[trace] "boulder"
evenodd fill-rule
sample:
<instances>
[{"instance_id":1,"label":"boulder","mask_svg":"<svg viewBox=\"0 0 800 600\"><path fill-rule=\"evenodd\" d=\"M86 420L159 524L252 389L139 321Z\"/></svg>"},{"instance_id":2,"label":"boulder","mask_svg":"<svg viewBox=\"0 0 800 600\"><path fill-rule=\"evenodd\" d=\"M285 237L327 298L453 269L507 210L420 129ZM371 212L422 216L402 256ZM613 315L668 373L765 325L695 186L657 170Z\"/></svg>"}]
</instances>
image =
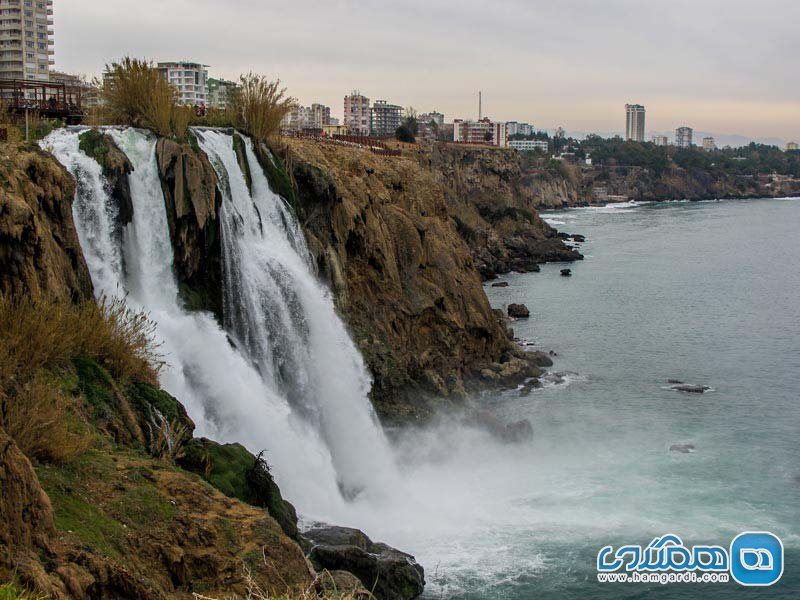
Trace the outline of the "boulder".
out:
<instances>
[{"instance_id":1,"label":"boulder","mask_svg":"<svg viewBox=\"0 0 800 600\"><path fill-rule=\"evenodd\" d=\"M504 288L509 287L509 283L507 282L499 282L491 284L491 287L496 288Z\"/></svg>"},{"instance_id":2,"label":"boulder","mask_svg":"<svg viewBox=\"0 0 800 600\"><path fill-rule=\"evenodd\" d=\"M692 444L674 444L669 447L669 451L687 454L688 453L693 453L695 450L695 446Z\"/></svg>"},{"instance_id":3,"label":"boulder","mask_svg":"<svg viewBox=\"0 0 800 600\"><path fill-rule=\"evenodd\" d=\"M363 587L362 583L356 576L349 572L340 570L332 571L325 570L318 575L315 581L316 592L325 597L339 598L340 597L352 598L354 600L371 600L373 597L371 593Z\"/></svg>"},{"instance_id":4,"label":"boulder","mask_svg":"<svg viewBox=\"0 0 800 600\"><path fill-rule=\"evenodd\" d=\"M317 570L327 569L331 571L347 571L355 575L367 590L371 590L377 600L408 600L420 596L425 584L423 567L415 562L414 557L384 544L374 542L359 529L320 524L302 534L306 546L310 548L308 557Z\"/></svg>"},{"instance_id":5,"label":"boulder","mask_svg":"<svg viewBox=\"0 0 800 600\"><path fill-rule=\"evenodd\" d=\"M702 394L711 388L710 387L701 385L687 384L678 384L672 386L672 389L678 391L686 393Z\"/></svg>"},{"instance_id":6,"label":"boulder","mask_svg":"<svg viewBox=\"0 0 800 600\"><path fill-rule=\"evenodd\" d=\"M585 242L585 236L578 234L572 234L571 237L573 241L578 242L580 243Z\"/></svg>"},{"instance_id":7,"label":"boulder","mask_svg":"<svg viewBox=\"0 0 800 600\"><path fill-rule=\"evenodd\" d=\"M529 309L523 304L512 303L508 305L507 310L508 315L513 318L528 318L530 315Z\"/></svg>"},{"instance_id":8,"label":"boulder","mask_svg":"<svg viewBox=\"0 0 800 600\"><path fill-rule=\"evenodd\" d=\"M563 277L569 277L572 275L571 270L572 269L567 268L565 269L561 269L560 271L560 275Z\"/></svg>"}]
</instances>

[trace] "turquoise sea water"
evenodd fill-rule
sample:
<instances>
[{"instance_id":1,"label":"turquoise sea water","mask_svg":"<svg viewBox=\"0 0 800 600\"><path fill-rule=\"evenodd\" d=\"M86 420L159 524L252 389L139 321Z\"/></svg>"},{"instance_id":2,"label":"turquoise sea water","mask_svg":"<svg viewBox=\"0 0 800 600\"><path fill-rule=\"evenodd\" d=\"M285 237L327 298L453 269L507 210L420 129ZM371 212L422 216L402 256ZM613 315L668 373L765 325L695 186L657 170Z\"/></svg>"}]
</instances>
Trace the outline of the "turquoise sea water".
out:
<instances>
[{"instance_id":1,"label":"turquoise sea water","mask_svg":"<svg viewBox=\"0 0 800 600\"><path fill-rule=\"evenodd\" d=\"M475 453L470 466L477 486L485 486L485 520L476 526L473 514L456 540L416 544L430 581L427 598L800 598L800 259L800 199L651 204L561 211L544 215L562 231L585 234L584 261L572 265L572 278L559 277L560 264L543 265L541 273L508 275L509 288L486 288L494 307L522 301L531 309L531 319L514 322L515 335L558 354L553 371L571 371L566 384L548 386L524 398L514 391L488 399L494 411L509 419L530 418L536 435L530 447ZM689 544L717 544L727 547L737 532L764 529L781 537L785 547L785 571L780 583L768 588L746 588L735 584L597 584L595 558L602 545L647 544L653 537L672 532ZM670 378L712 387L703 395L678 393L667 386ZM672 444L693 444L697 451L687 454L668 451Z\"/></svg>"}]
</instances>

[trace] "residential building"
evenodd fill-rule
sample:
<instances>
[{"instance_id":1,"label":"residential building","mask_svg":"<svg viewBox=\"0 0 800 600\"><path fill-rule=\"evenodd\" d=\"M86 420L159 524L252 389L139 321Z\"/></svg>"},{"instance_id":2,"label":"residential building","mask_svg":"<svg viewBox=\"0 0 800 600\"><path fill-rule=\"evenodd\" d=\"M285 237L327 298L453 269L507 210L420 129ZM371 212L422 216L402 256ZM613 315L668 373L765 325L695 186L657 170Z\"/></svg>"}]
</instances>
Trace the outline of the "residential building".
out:
<instances>
[{"instance_id":1,"label":"residential building","mask_svg":"<svg viewBox=\"0 0 800 600\"><path fill-rule=\"evenodd\" d=\"M626 104L626 140L632 141L643 142L645 134L645 107L638 104Z\"/></svg>"},{"instance_id":2,"label":"residential building","mask_svg":"<svg viewBox=\"0 0 800 600\"><path fill-rule=\"evenodd\" d=\"M428 113L423 113L418 115L417 119L419 123L428 125L432 122L436 124L439 129L444 125L444 114L436 111L432 111Z\"/></svg>"},{"instance_id":3,"label":"residential building","mask_svg":"<svg viewBox=\"0 0 800 600\"><path fill-rule=\"evenodd\" d=\"M53 35L53 0L0 0L0 79L21 79L41 81L49 81L49 67L54 64Z\"/></svg>"},{"instance_id":4,"label":"residential building","mask_svg":"<svg viewBox=\"0 0 800 600\"><path fill-rule=\"evenodd\" d=\"M331 110L330 107L317 103L312 103L310 110L313 127L317 128L321 128L325 125L331 124L331 119L330 114Z\"/></svg>"},{"instance_id":5,"label":"residential building","mask_svg":"<svg viewBox=\"0 0 800 600\"><path fill-rule=\"evenodd\" d=\"M565 138L566 134L566 132L563 127L559 126L558 126L555 131L554 136L556 138Z\"/></svg>"},{"instance_id":6,"label":"residential building","mask_svg":"<svg viewBox=\"0 0 800 600\"><path fill-rule=\"evenodd\" d=\"M458 119L454 120L453 141L458 142L488 144L507 148L508 140L506 123L494 122L487 118L483 118L477 121L465 120Z\"/></svg>"},{"instance_id":7,"label":"residential building","mask_svg":"<svg viewBox=\"0 0 800 600\"><path fill-rule=\"evenodd\" d=\"M539 150L544 152L548 152L548 142L544 140L508 140L508 146L519 151L534 151Z\"/></svg>"},{"instance_id":8,"label":"residential building","mask_svg":"<svg viewBox=\"0 0 800 600\"><path fill-rule=\"evenodd\" d=\"M314 128L314 121L311 107L306 107L299 105L294 105L286 114L283 118L281 124L281 128L284 129L299 131L310 128Z\"/></svg>"},{"instance_id":9,"label":"residential building","mask_svg":"<svg viewBox=\"0 0 800 600\"><path fill-rule=\"evenodd\" d=\"M350 95L344 97L344 119L343 123L348 129L351 134L360 135L369 135L371 130L371 121L370 100L355 89Z\"/></svg>"},{"instance_id":10,"label":"residential building","mask_svg":"<svg viewBox=\"0 0 800 600\"><path fill-rule=\"evenodd\" d=\"M208 90L208 96L207 107L222 110L227 109L230 99L230 93L238 87L237 83L223 79L209 78L207 82Z\"/></svg>"},{"instance_id":11,"label":"residential building","mask_svg":"<svg viewBox=\"0 0 800 600\"><path fill-rule=\"evenodd\" d=\"M669 146L669 140L667 136L661 135L652 135L652 142L657 146Z\"/></svg>"},{"instance_id":12,"label":"residential building","mask_svg":"<svg viewBox=\"0 0 800 600\"><path fill-rule=\"evenodd\" d=\"M800 149L797 142L788 142L786 145L786 150L789 151L795 151L799 149Z\"/></svg>"},{"instance_id":13,"label":"residential building","mask_svg":"<svg viewBox=\"0 0 800 600\"><path fill-rule=\"evenodd\" d=\"M519 135L523 135L527 136L533 133L533 125L526 123L522 123L514 121L509 121L511 122L507 122L507 126L508 136Z\"/></svg>"},{"instance_id":14,"label":"residential building","mask_svg":"<svg viewBox=\"0 0 800 600\"><path fill-rule=\"evenodd\" d=\"M693 129L687 126L683 126L676 129L675 134L675 145L681 148L690 148L693 143Z\"/></svg>"},{"instance_id":15,"label":"residential building","mask_svg":"<svg viewBox=\"0 0 800 600\"><path fill-rule=\"evenodd\" d=\"M196 62L179 61L175 62L157 62L157 68L172 86L178 91L178 103L189 106L208 106L209 102L208 89L208 66Z\"/></svg>"},{"instance_id":16,"label":"residential building","mask_svg":"<svg viewBox=\"0 0 800 600\"><path fill-rule=\"evenodd\" d=\"M393 136L400 125L402 121L402 116L403 108L398 105L389 104L384 100L377 100L373 105L371 111L371 135L377 137L386 137Z\"/></svg>"},{"instance_id":17,"label":"residential building","mask_svg":"<svg viewBox=\"0 0 800 600\"><path fill-rule=\"evenodd\" d=\"M713 137L704 137L702 140L702 146L703 150L708 151L712 151L716 149L715 140Z\"/></svg>"},{"instance_id":18,"label":"residential building","mask_svg":"<svg viewBox=\"0 0 800 600\"><path fill-rule=\"evenodd\" d=\"M340 125L340 120L337 118L333 117L329 117L329 124L337 126Z\"/></svg>"}]
</instances>

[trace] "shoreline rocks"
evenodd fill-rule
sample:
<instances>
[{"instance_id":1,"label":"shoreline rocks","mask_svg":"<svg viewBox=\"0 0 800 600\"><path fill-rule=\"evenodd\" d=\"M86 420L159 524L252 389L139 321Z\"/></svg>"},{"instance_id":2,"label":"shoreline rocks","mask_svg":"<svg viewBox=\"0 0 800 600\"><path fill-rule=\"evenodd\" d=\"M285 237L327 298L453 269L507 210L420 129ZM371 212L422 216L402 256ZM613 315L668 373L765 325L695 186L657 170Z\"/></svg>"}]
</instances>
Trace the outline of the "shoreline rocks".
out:
<instances>
[{"instance_id":1,"label":"shoreline rocks","mask_svg":"<svg viewBox=\"0 0 800 600\"><path fill-rule=\"evenodd\" d=\"M507 308L507 312L508 316L517 319L523 318L527 318L530 316L530 312L526 305L521 303L510 303Z\"/></svg>"},{"instance_id":2,"label":"shoreline rocks","mask_svg":"<svg viewBox=\"0 0 800 600\"><path fill-rule=\"evenodd\" d=\"M410 600L422 594L425 583L423 567L417 563L414 557L382 543L373 542L367 535L357 529L324 524L318 524L302 533L303 542L307 549L309 559L317 570L327 569L332 572L339 571L346 571L356 576L367 590L371 590L377 600Z\"/></svg>"}]
</instances>

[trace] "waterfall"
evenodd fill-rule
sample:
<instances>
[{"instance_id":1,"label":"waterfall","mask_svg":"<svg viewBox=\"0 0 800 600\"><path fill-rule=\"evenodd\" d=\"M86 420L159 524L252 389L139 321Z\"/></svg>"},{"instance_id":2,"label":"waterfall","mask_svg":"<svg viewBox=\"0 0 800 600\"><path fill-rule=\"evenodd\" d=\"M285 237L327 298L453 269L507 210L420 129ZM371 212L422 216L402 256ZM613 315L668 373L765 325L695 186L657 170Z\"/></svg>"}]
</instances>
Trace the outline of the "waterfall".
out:
<instances>
[{"instance_id":1,"label":"waterfall","mask_svg":"<svg viewBox=\"0 0 800 600\"><path fill-rule=\"evenodd\" d=\"M223 328L209 313L185 311L179 298L165 204L157 165L155 136L141 130L105 128L135 168L129 176L134 220L116 232L116 208L99 165L79 150L79 128L57 130L41 143L74 175L78 183L73 209L76 227L98 295L124 295L129 305L150 313L167 366L161 374L162 387L182 401L197 425L197 433L224 442L240 441L255 453L264 449L282 491L305 514L329 520L346 512L346 499L358 495L362 501L380 497L394 471L390 450L368 400L370 380L359 354L335 312L330 294L316 279L300 227L282 198L272 193L249 140L244 140L252 184L251 194L233 149L233 136L214 131L197 131L197 136L220 177L223 199L220 217L223 247L225 324Z\"/></svg>"},{"instance_id":2,"label":"waterfall","mask_svg":"<svg viewBox=\"0 0 800 600\"><path fill-rule=\"evenodd\" d=\"M317 281L303 235L291 210L280 196L271 191L250 139L240 136L251 179L250 189L237 159L233 135L212 130L196 130L201 148L209 157L222 183L223 199L221 213L225 291L226 320L230 332L275 391L290 402L293 410L320 432L330 451L341 487L347 496L386 489L387 481L376 480L393 476L393 464L388 444L374 414L368 397L371 382L361 356L336 313L330 292Z\"/></svg>"}]
</instances>

